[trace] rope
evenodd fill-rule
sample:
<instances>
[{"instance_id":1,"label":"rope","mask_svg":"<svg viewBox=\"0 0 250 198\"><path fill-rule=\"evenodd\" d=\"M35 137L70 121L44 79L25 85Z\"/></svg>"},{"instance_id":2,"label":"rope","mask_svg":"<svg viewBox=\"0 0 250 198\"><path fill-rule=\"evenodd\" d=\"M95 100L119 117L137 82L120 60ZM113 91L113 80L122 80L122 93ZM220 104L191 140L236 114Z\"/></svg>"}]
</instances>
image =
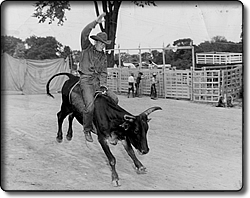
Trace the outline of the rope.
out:
<instances>
[{"instance_id":1,"label":"rope","mask_svg":"<svg viewBox=\"0 0 250 198\"><path fill-rule=\"evenodd\" d=\"M73 90L76 86L77 85L79 84L80 80L74 85L73 85L71 89L70 90L69 95L69 99L70 105L72 101L71 102L71 97L70 97Z\"/></svg>"},{"instance_id":2,"label":"rope","mask_svg":"<svg viewBox=\"0 0 250 198\"><path fill-rule=\"evenodd\" d=\"M106 94L106 90L105 92L99 91L94 92L96 93L94 98L92 102L87 106L84 108L86 109L93 104L95 100L99 94ZM80 81L79 81L73 86L72 87L70 90L69 95L69 101L71 105L72 103L71 98L71 94L74 88L78 85Z\"/></svg>"}]
</instances>

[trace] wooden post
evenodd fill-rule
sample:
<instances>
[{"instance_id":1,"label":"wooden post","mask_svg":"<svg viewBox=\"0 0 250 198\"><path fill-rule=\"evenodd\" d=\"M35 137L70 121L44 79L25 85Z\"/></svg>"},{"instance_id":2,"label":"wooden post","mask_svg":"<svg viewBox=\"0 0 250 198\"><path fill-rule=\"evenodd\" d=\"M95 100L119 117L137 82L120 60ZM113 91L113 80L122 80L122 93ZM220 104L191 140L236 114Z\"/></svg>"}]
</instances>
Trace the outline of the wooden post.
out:
<instances>
[{"instance_id":1,"label":"wooden post","mask_svg":"<svg viewBox=\"0 0 250 198\"><path fill-rule=\"evenodd\" d=\"M192 61L191 76L191 99L193 102L194 98L194 79L195 65L195 56L194 47L192 44Z\"/></svg>"},{"instance_id":2,"label":"wooden post","mask_svg":"<svg viewBox=\"0 0 250 198\"><path fill-rule=\"evenodd\" d=\"M118 78L119 76L118 83L118 90L117 90L119 94L121 91L121 59L120 50L120 46L118 43L118 52L119 64L118 75L119 73Z\"/></svg>"},{"instance_id":3,"label":"wooden post","mask_svg":"<svg viewBox=\"0 0 250 198\"><path fill-rule=\"evenodd\" d=\"M226 68L226 89L224 93L225 107L227 107L227 103L228 91L228 71Z\"/></svg>"},{"instance_id":4,"label":"wooden post","mask_svg":"<svg viewBox=\"0 0 250 198\"><path fill-rule=\"evenodd\" d=\"M139 43L139 70L141 70L142 66L141 52L140 45Z\"/></svg>"},{"instance_id":5,"label":"wooden post","mask_svg":"<svg viewBox=\"0 0 250 198\"><path fill-rule=\"evenodd\" d=\"M166 87L165 83L166 85L165 76L165 56L164 43L163 44L162 54L163 58L163 66L162 70L163 74L163 93L165 99L166 97Z\"/></svg>"}]
</instances>

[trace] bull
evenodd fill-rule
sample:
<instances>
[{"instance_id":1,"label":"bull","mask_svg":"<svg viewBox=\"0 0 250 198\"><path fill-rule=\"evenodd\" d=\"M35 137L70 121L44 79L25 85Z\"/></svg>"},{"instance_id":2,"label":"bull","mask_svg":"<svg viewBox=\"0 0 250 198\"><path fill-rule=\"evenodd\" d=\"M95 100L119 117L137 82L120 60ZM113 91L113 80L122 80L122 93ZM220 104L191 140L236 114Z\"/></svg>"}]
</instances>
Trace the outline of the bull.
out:
<instances>
[{"instance_id":1,"label":"bull","mask_svg":"<svg viewBox=\"0 0 250 198\"><path fill-rule=\"evenodd\" d=\"M97 93L94 101L94 116L93 123L96 129L95 133L102 148L108 159L111 169L112 182L114 186L119 186L119 178L115 168L116 160L110 150L108 143L116 145L118 141L121 141L126 151L133 161L137 171L137 173L145 173L146 169L136 156L132 146L141 154L147 154L149 151L147 140L147 133L149 126L148 124L149 120L148 115L157 110L162 110L161 107L156 106L148 109L138 115L135 116L130 113L117 104L104 94L100 93ZM69 73L57 73L48 80L46 87L48 95L54 98L49 89L49 85L53 78L57 76L64 75L68 76L69 79L63 84L62 90L62 102L60 111L57 113L58 123L58 130L56 139L59 143L63 140L62 125L64 119L68 116L69 125L66 138L69 142L73 136L72 122L75 117L80 124L83 124L83 111L86 109L83 101L79 84L78 83L80 78Z\"/></svg>"}]
</instances>

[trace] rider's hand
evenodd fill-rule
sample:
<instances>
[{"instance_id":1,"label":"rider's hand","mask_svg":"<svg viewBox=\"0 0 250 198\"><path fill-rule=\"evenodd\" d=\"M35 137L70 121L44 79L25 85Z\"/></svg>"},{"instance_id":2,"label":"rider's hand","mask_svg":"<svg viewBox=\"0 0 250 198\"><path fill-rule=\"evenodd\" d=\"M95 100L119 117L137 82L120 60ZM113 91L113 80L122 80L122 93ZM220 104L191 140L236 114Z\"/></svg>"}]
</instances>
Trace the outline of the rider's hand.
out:
<instances>
[{"instance_id":1,"label":"rider's hand","mask_svg":"<svg viewBox=\"0 0 250 198\"><path fill-rule=\"evenodd\" d=\"M107 14L105 12L103 13L97 17L96 21L97 23L101 23L105 21L106 20L102 18Z\"/></svg>"}]
</instances>

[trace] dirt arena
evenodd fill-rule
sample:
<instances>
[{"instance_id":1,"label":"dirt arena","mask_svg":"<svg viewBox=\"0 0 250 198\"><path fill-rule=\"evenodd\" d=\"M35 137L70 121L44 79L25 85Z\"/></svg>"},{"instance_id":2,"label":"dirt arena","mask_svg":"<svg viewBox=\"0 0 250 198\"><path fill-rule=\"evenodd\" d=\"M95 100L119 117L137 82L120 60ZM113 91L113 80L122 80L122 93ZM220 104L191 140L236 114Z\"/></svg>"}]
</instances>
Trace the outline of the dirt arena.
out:
<instances>
[{"instance_id":1,"label":"dirt arena","mask_svg":"<svg viewBox=\"0 0 250 198\"><path fill-rule=\"evenodd\" d=\"M165 99L152 100L148 97L136 98L128 98L119 94L120 106L136 115L153 106L161 106L163 110L154 112L149 117L153 119L149 122L148 142L150 151L147 155L137 155L139 159L147 169L147 173L138 175L134 169L132 160L128 156L121 143L115 146L109 145L117 161L116 169L120 178L121 187L113 187L111 183L111 173L106 156L100 146L95 135L93 135L94 143L86 143L82 131L82 127L75 119L73 124L74 136L70 142L65 138L61 144L56 142L57 124L57 119L56 115L60 108L61 102L61 94L55 94L55 100L45 95L2 95L4 99L2 107L1 151L2 161L2 188L6 190L108 190L239 190L242 186L242 107L226 108L217 108L211 105L194 103L189 101ZM63 129L65 137L69 121L65 119Z\"/></svg>"}]
</instances>

